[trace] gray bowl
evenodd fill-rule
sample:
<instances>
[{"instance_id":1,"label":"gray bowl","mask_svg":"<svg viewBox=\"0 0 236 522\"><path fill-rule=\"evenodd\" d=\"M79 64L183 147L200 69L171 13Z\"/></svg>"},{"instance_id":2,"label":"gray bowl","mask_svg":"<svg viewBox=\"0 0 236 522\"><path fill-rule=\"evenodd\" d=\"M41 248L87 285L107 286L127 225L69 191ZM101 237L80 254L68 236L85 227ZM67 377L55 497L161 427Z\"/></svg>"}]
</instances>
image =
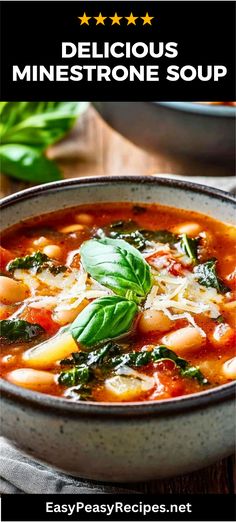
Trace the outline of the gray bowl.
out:
<instances>
[{"instance_id":1,"label":"gray bowl","mask_svg":"<svg viewBox=\"0 0 236 522\"><path fill-rule=\"evenodd\" d=\"M133 102L97 102L93 104L108 124L135 144L143 148L149 152L163 156L174 162L175 173L186 174L190 172L194 175L235 175L235 108L228 106L201 105L189 102Z\"/></svg>"},{"instance_id":2,"label":"gray bowl","mask_svg":"<svg viewBox=\"0 0 236 522\"><path fill-rule=\"evenodd\" d=\"M2 434L31 456L66 473L81 477L104 481L131 482L170 476L195 470L208 465L232 453L234 448L234 397L235 387L232 382L198 394L155 402L122 404L92 403L76 403L31 391L14 385L2 380L1 385L2 394L1 413ZM154 202L202 212L227 222L234 222L234 199L226 193L198 185L170 180L144 177L115 177L111 178L83 178L57 182L23 191L4 199L2 206L2 222L6 228L24 219L48 212L84 203L123 201L144 202Z\"/></svg>"}]
</instances>

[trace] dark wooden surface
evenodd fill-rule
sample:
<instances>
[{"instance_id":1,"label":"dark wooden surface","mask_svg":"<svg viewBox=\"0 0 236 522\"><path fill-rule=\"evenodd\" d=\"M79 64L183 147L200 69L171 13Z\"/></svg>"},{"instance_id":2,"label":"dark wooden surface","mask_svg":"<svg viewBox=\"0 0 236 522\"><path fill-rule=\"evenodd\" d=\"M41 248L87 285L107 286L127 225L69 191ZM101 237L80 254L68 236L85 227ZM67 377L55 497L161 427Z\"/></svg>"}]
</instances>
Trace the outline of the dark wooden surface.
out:
<instances>
[{"instance_id":1,"label":"dark wooden surface","mask_svg":"<svg viewBox=\"0 0 236 522\"><path fill-rule=\"evenodd\" d=\"M152 156L137 148L106 126L93 110L89 110L81 119L68 137L49 151L49 155L58 161L63 171L64 177L68 178L81 176L116 175L135 174L150 175L158 173L174 173L179 171L179 167L166 159ZM218 462L212 466L190 474L169 479L154 481L146 483L122 485L125 487L147 493L229 493L235 492L235 463L233 456ZM1 195L4 196L25 188L26 184L1 175Z\"/></svg>"}]
</instances>

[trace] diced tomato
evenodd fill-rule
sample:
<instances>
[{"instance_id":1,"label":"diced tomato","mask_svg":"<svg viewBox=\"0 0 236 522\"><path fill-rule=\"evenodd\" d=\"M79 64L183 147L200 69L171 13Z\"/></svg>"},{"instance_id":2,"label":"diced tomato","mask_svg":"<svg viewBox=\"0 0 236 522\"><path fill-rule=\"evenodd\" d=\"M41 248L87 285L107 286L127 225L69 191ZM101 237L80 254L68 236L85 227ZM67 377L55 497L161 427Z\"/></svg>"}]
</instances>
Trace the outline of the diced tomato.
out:
<instances>
[{"instance_id":1,"label":"diced tomato","mask_svg":"<svg viewBox=\"0 0 236 522\"><path fill-rule=\"evenodd\" d=\"M59 325L55 322L53 320L51 311L43 309L28 308L25 318L28 322L32 323L36 323L43 327L47 333L51 335L55 334L58 330L59 329Z\"/></svg>"},{"instance_id":2,"label":"diced tomato","mask_svg":"<svg viewBox=\"0 0 236 522\"><path fill-rule=\"evenodd\" d=\"M186 393L186 389L185 385L183 381L176 381L174 384L173 382L170 392L171 397L177 397L185 394Z\"/></svg>"},{"instance_id":3,"label":"diced tomato","mask_svg":"<svg viewBox=\"0 0 236 522\"><path fill-rule=\"evenodd\" d=\"M181 275L183 272L183 268L182 264L178 262L172 261L168 268L167 269L172 275L177 276Z\"/></svg>"},{"instance_id":4,"label":"diced tomato","mask_svg":"<svg viewBox=\"0 0 236 522\"><path fill-rule=\"evenodd\" d=\"M5 271L7 265L14 257L14 255L8 250L0 246L0 269L3 271Z\"/></svg>"},{"instance_id":5,"label":"diced tomato","mask_svg":"<svg viewBox=\"0 0 236 522\"><path fill-rule=\"evenodd\" d=\"M164 360L157 363L157 367L158 371L166 372L167 370L171 371L175 368L175 364L174 361L168 360Z\"/></svg>"}]
</instances>

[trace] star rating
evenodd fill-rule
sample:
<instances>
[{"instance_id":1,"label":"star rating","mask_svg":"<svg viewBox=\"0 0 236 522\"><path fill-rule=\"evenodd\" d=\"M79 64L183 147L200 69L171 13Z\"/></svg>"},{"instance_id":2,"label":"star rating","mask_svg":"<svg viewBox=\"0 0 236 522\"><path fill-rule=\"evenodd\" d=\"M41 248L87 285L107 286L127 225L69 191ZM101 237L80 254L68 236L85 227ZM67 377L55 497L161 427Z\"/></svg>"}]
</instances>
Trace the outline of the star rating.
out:
<instances>
[{"instance_id":1,"label":"star rating","mask_svg":"<svg viewBox=\"0 0 236 522\"><path fill-rule=\"evenodd\" d=\"M136 25L136 21L138 17L133 16L132 11L129 17L124 17L127 19L128 23L127 25L134 24L132 25Z\"/></svg>"},{"instance_id":2,"label":"star rating","mask_svg":"<svg viewBox=\"0 0 236 522\"><path fill-rule=\"evenodd\" d=\"M104 21L107 17L102 16L101 11L97 17L94 17L95 20L96 18L96 25L103 24L101 25L105 25L105 22Z\"/></svg>"},{"instance_id":3,"label":"star rating","mask_svg":"<svg viewBox=\"0 0 236 522\"><path fill-rule=\"evenodd\" d=\"M118 16L118 15L117 11L113 16L103 16L101 12L100 12L98 16L87 16L85 12L83 12L85 13L81 16L76 17L80 20L80 26L85 25L89 26L92 25L88 22L92 19L92 20L96 20L96 26L101 25L105 26L107 23L105 25L105 20L111 20L110 24L113 26L113 25L117 25L121 26L123 23L119 22L123 19L127 20L126 26L136 25L139 23L135 24L138 19L143 20L142 25L148 25L152 26L152 22L154 19L154 17L149 15L147 11L145 16L134 16L132 12L131 12L129 16L123 17L125 16Z\"/></svg>"},{"instance_id":4,"label":"star rating","mask_svg":"<svg viewBox=\"0 0 236 522\"><path fill-rule=\"evenodd\" d=\"M119 26L120 24L120 20L124 17L119 17L117 13L118 12L116 12L113 17L109 17L112 21L112 25L118 24Z\"/></svg>"},{"instance_id":5,"label":"star rating","mask_svg":"<svg viewBox=\"0 0 236 522\"><path fill-rule=\"evenodd\" d=\"M84 13L82 17L79 17L77 18L81 20L80 25L87 24L85 25L89 25L89 21L91 18L92 17L88 17L84 11Z\"/></svg>"},{"instance_id":6,"label":"star rating","mask_svg":"<svg viewBox=\"0 0 236 522\"><path fill-rule=\"evenodd\" d=\"M148 11L144 17L140 17L143 21L143 25L147 24L152 25L151 22L154 17L149 16Z\"/></svg>"}]
</instances>

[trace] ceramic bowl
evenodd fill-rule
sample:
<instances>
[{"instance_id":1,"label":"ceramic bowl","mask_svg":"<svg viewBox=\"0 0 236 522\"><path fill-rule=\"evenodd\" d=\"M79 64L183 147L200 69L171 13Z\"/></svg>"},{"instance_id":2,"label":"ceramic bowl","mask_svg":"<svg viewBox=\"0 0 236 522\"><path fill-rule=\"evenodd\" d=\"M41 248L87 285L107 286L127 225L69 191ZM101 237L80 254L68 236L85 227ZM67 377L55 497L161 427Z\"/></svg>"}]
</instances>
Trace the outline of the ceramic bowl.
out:
<instances>
[{"instance_id":1,"label":"ceramic bowl","mask_svg":"<svg viewBox=\"0 0 236 522\"><path fill-rule=\"evenodd\" d=\"M76 403L31 391L2 381L2 403L1 408L2 424L2 434L31 456L68 474L101 481L132 482L170 476L188 472L204 467L232 453L234 446L234 384L228 384L200 393L163 401L143 403L116 404L98 403ZM170 180L136 176L127 177L76 179L48 184L20 192L3 200L2 219L5 228L27 218L40 214L80 204L117 201L154 202L202 212L224 221L233 223L234 217L233 197L223 192L190 183Z\"/></svg>"},{"instance_id":2,"label":"ceramic bowl","mask_svg":"<svg viewBox=\"0 0 236 522\"><path fill-rule=\"evenodd\" d=\"M133 101L132 103L126 102L94 102L95 107L109 125L137 145L152 153L161 155L173 163L173 170L179 174L206 175L234 175L235 171L235 117L236 111L235 107L198 104L189 102L139 102Z\"/></svg>"}]
</instances>

